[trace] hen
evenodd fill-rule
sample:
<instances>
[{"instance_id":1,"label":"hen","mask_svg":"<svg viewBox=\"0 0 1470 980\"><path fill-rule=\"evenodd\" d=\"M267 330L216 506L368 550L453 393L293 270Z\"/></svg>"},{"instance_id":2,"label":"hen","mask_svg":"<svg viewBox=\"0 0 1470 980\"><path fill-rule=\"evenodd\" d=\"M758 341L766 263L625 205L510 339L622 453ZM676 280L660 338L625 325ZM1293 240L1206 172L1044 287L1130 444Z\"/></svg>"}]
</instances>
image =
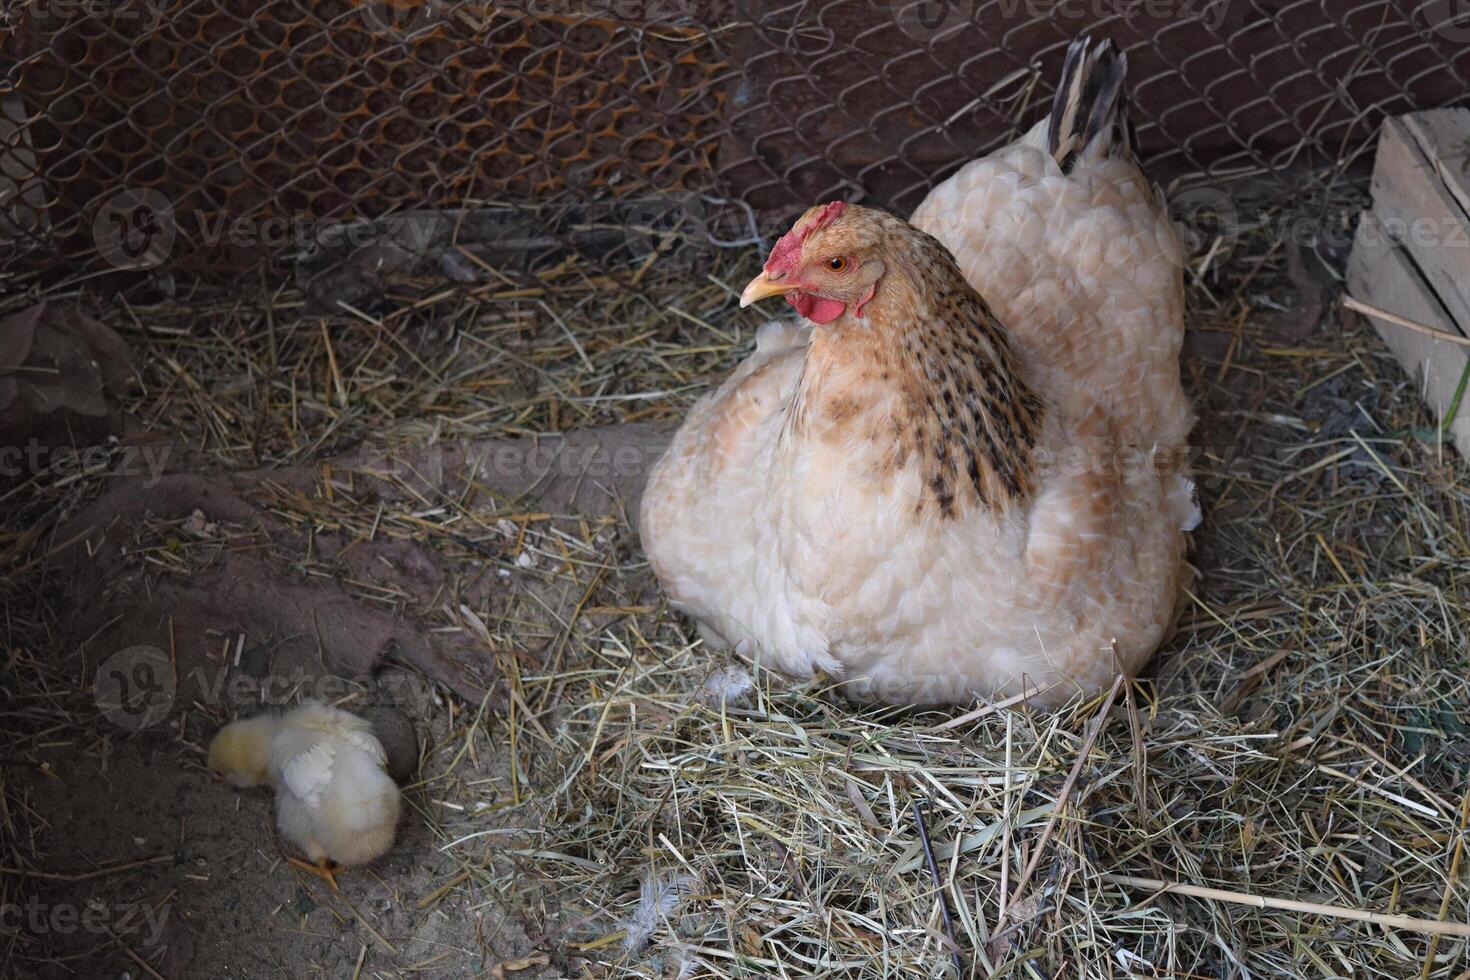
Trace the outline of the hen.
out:
<instances>
[{"instance_id":1,"label":"hen","mask_svg":"<svg viewBox=\"0 0 1470 980\"><path fill-rule=\"evenodd\" d=\"M839 202L812 208L779 241L740 304L782 293L807 322L762 327L752 353L719 390L696 405L650 476L639 521L645 550L673 605L695 617L707 642L736 648L790 675L825 671L856 697L933 704L1026 693L1038 705L1054 705L1139 670L1170 630L1188 572L1185 535L1199 519L1181 463L1192 418L1179 378L1183 299L1179 245L1157 191L1134 162L1125 114L1125 58L1108 41L1094 47L1083 37L1070 47L1052 115L1016 143L971 163L931 193L908 223L886 213Z\"/></svg>"}]
</instances>

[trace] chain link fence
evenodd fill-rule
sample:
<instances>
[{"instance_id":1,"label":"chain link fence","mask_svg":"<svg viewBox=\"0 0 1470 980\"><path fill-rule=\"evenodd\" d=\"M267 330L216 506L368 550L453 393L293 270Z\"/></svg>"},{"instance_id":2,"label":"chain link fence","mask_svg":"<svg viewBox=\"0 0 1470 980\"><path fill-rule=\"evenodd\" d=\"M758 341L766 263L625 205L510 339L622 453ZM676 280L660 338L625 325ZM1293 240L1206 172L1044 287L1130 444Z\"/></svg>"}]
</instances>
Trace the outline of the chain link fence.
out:
<instances>
[{"instance_id":1,"label":"chain link fence","mask_svg":"<svg viewBox=\"0 0 1470 980\"><path fill-rule=\"evenodd\" d=\"M32 0L7 7L0 79L0 252L10 273L82 276L123 269L235 273L264 266L318 282L394 269L472 280L476 258L499 265L575 247L614 261L646 257L660 229L694 226L706 244L747 244L813 201L844 196L905 211L965 161L998 146L1044 114L1067 42L1083 31L1114 38L1128 53L1140 152L1155 178L1279 179L1326 171L1361 179L1377 125L1386 113L1470 102L1470 0L529 0L492 4L454 0Z\"/></svg>"}]
</instances>

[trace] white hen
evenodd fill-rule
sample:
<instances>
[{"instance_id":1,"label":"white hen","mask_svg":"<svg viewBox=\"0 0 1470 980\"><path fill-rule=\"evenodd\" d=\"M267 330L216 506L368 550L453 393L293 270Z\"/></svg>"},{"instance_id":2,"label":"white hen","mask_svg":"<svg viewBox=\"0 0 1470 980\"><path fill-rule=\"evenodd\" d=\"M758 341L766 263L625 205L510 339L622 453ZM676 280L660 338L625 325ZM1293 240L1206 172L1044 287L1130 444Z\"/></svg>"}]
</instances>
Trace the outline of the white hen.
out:
<instances>
[{"instance_id":1,"label":"white hen","mask_svg":"<svg viewBox=\"0 0 1470 980\"><path fill-rule=\"evenodd\" d=\"M807 322L761 330L756 350L718 391L696 405L647 482L639 525L645 549L673 604L692 615L712 644L729 644L790 674L826 671L857 696L907 703L951 702L1024 693L1051 705L1138 670L1167 634L1188 576L1185 533L1199 520L1181 464L1192 415L1180 384L1178 359L1183 337L1181 250L1158 193L1133 160L1125 115L1125 59L1109 42L1093 47L1084 38L1071 46L1053 113L1017 142L969 165L935 189L909 222L840 201L809 210L778 243L741 303L783 293Z\"/></svg>"}]
</instances>

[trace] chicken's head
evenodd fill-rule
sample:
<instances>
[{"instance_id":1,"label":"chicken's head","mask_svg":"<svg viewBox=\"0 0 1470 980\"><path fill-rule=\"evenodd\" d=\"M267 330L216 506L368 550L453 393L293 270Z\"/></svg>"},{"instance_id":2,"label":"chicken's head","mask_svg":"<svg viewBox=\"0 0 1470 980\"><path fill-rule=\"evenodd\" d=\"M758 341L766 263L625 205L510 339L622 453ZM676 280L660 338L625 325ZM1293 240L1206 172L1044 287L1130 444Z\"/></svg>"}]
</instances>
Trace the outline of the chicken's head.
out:
<instances>
[{"instance_id":1,"label":"chicken's head","mask_svg":"<svg viewBox=\"0 0 1470 980\"><path fill-rule=\"evenodd\" d=\"M782 293L801 315L819 324L829 323L848 312L861 318L864 306L872 299L886 267L879 254L884 234L884 222L876 219L879 213L838 201L810 208L774 246L761 274L749 283L741 295L741 308L763 298Z\"/></svg>"},{"instance_id":2,"label":"chicken's head","mask_svg":"<svg viewBox=\"0 0 1470 980\"><path fill-rule=\"evenodd\" d=\"M216 735L209 746L207 765L212 779L238 787L251 787L269 782L270 743L276 727L275 718L269 714L227 724Z\"/></svg>"}]
</instances>

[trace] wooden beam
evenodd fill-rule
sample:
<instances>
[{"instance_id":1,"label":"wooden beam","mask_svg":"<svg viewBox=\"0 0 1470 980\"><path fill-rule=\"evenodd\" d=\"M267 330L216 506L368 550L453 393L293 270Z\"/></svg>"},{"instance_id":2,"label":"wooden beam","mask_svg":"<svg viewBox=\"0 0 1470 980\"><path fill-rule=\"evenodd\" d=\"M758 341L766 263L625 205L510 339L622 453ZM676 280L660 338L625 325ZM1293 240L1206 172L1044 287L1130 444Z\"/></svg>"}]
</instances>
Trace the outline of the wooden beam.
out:
<instances>
[{"instance_id":1,"label":"wooden beam","mask_svg":"<svg viewBox=\"0 0 1470 980\"><path fill-rule=\"evenodd\" d=\"M1361 217L1358 238L1349 261L1348 284L1350 294L1364 302L1441 331L1456 333L1463 332L1409 256L1408 248L1391 240L1374 212L1365 212ZM1421 394L1442 425L1470 361L1470 349L1370 317L1378 331L1405 369L1420 382ZM1470 460L1470 395L1462 399L1455 418L1448 424L1448 433L1463 456Z\"/></svg>"},{"instance_id":2,"label":"wooden beam","mask_svg":"<svg viewBox=\"0 0 1470 980\"><path fill-rule=\"evenodd\" d=\"M1470 182L1464 175L1465 154L1470 145L1470 108L1426 112L1384 121L1372 180L1373 210L1379 222L1371 228L1360 227L1359 238L1377 230L1399 245L1449 312L1461 333L1470 329L1470 209Z\"/></svg>"}]
</instances>

